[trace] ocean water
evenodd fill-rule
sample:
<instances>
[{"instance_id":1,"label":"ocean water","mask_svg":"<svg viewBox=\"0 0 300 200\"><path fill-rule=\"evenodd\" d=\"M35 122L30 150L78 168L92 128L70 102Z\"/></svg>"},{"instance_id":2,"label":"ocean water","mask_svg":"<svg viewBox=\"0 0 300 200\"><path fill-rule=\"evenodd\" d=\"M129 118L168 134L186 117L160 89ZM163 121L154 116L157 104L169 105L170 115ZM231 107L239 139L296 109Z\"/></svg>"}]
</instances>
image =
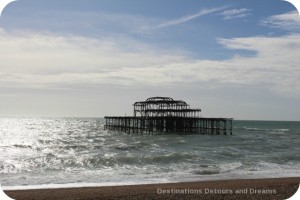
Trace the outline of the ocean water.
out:
<instances>
[{"instance_id":1,"label":"ocean water","mask_svg":"<svg viewBox=\"0 0 300 200\"><path fill-rule=\"evenodd\" d=\"M41 118L1 117L0 122L0 182L2 186L11 187L48 187L55 185L61 187L73 185L81 186L94 185L115 185L172 182L195 180L209 180L239 178L285 177L300 176L300 122L262 121L234 121L233 135L189 135L171 134L149 135L126 134L103 131L104 120L100 118Z\"/></svg>"}]
</instances>

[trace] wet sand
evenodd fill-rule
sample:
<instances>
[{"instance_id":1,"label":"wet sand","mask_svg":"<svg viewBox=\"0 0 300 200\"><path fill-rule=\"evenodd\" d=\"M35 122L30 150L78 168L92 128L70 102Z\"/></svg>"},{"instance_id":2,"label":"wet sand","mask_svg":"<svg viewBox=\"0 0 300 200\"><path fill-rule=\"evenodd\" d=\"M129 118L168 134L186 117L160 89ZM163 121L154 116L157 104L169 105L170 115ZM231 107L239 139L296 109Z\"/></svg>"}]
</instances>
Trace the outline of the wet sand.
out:
<instances>
[{"instance_id":1,"label":"wet sand","mask_svg":"<svg viewBox=\"0 0 300 200\"><path fill-rule=\"evenodd\" d=\"M129 185L131 186L114 186L92 187L73 188L53 189L39 189L27 190L5 191L6 194L10 197L17 200L86 200L109 199L133 199L131 200L144 199L158 200L167 199L199 199L216 200L231 199L276 200L282 200L291 197L298 189L300 181L300 177L293 178L254 179L228 180L192 182L169 183L165 184Z\"/></svg>"}]
</instances>

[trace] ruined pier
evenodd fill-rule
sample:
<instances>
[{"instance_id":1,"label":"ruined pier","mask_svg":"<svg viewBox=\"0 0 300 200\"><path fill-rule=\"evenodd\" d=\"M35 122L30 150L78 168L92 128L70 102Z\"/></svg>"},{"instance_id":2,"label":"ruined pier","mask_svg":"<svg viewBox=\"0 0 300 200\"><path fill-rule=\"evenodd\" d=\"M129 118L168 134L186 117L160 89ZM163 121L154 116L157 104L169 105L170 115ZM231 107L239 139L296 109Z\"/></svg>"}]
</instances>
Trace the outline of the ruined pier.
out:
<instances>
[{"instance_id":1,"label":"ruined pier","mask_svg":"<svg viewBox=\"0 0 300 200\"><path fill-rule=\"evenodd\" d=\"M174 100L168 97L153 97L143 101L134 103L134 116L117 117L105 117L105 130L115 131L127 133L147 134L160 133L178 133L193 134L191 133L200 134L213 134L218 135L222 134L226 135L228 134L232 135L232 118L208 118L200 117L201 109L191 109L187 103L181 100Z\"/></svg>"}]
</instances>

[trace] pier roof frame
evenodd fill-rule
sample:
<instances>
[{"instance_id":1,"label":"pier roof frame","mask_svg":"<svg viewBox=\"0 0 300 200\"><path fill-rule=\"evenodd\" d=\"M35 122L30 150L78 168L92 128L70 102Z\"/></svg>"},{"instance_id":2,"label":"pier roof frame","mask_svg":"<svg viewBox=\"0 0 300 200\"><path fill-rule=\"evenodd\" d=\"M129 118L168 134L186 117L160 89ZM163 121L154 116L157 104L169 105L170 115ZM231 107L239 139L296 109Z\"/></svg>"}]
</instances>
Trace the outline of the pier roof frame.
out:
<instances>
[{"instance_id":1,"label":"pier roof frame","mask_svg":"<svg viewBox=\"0 0 300 200\"><path fill-rule=\"evenodd\" d=\"M186 101L178 100L174 100L173 98L167 97L150 97L152 98L148 98L146 101L142 101L136 102L135 101L134 106L140 106L154 104L166 104L168 105L175 104L183 106L188 106L190 105L185 102Z\"/></svg>"},{"instance_id":2,"label":"pier roof frame","mask_svg":"<svg viewBox=\"0 0 300 200\"><path fill-rule=\"evenodd\" d=\"M142 101L136 102L133 104L134 108L134 116L138 116L136 115L139 114L142 116L163 116L167 115L180 116L193 116L198 117L200 112L201 112L201 109L191 109L189 103L188 105L185 101L179 100L174 100L173 98L167 97L151 97L146 100L147 101Z\"/></svg>"}]
</instances>

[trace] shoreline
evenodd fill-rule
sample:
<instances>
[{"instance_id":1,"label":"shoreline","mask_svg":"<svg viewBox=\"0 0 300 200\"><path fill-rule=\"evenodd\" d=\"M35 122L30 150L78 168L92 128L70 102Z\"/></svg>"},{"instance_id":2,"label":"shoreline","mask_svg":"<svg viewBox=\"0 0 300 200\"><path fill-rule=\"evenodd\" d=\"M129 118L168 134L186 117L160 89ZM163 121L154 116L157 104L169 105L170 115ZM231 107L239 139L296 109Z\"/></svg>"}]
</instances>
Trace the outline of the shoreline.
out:
<instances>
[{"instance_id":1,"label":"shoreline","mask_svg":"<svg viewBox=\"0 0 300 200\"><path fill-rule=\"evenodd\" d=\"M68 200L75 200L116 199L263 199L282 200L291 197L298 189L300 181L300 177L287 177L285 178L273 178L251 179L234 179L187 182L165 183L151 184L129 185L106 186L88 187L60 188L17 190L4 190L7 195L12 198L18 200L51 200L55 199Z\"/></svg>"},{"instance_id":2,"label":"shoreline","mask_svg":"<svg viewBox=\"0 0 300 200\"><path fill-rule=\"evenodd\" d=\"M2 190L8 191L27 190L51 189L58 189L81 188L86 188L105 187L126 186L149 185L171 184L178 183L185 183L204 182L219 181L242 180L272 179L291 178L299 177L295 174L294 176L276 176L278 177L270 176L261 176L263 177L255 176L249 176L245 175L244 177L238 176L214 176L212 175L194 178L189 178L173 179L171 180L167 179L155 180L135 181L113 182L86 182L68 183L50 184L30 185L2 186L1 184Z\"/></svg>"}]
</instances>

